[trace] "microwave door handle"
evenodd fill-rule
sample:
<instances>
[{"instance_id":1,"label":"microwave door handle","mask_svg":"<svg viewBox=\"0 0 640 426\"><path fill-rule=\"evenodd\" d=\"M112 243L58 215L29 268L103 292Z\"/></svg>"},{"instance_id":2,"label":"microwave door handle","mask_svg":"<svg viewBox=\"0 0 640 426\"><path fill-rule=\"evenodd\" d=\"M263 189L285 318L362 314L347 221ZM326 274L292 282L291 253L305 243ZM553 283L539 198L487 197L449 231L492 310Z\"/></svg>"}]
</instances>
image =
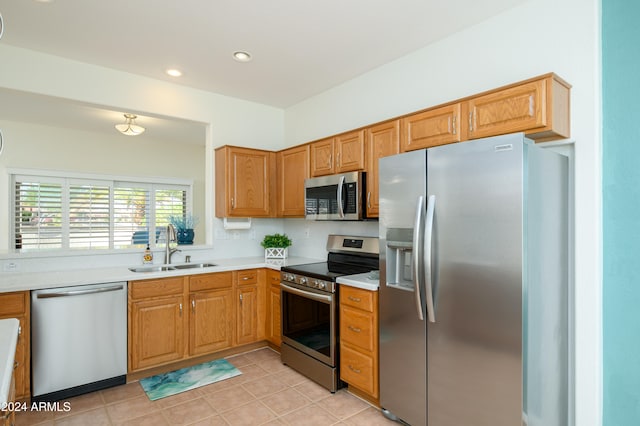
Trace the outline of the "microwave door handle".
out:
<instances>
[{"instance_id":1,"label":"microwave door handle","mask_svg":"<svg viewBox=\"0 0 640 426\"><path fill-rule=\"evenodd\" d=\"M343 195L343 187L345 183L345 176L341 176L340 179L338 186L337 193L338 212L340 218L344 218L344 214L343 201L342 199Z\"/></svg>"}]
</instances>

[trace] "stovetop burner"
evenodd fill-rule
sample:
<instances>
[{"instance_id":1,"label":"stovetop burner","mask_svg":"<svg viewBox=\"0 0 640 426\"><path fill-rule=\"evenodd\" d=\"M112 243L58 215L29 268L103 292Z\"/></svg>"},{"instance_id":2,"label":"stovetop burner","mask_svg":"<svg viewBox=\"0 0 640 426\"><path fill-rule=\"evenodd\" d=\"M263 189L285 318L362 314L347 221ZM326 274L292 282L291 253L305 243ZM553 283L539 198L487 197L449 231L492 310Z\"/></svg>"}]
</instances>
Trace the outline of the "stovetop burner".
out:
<instances>
[{"instance_id":1,"label":"stovetop burner","mask_svg":"<svg viewBox=\"0 0 640 426\"><path fill-rule=\"evenodd\" d=\"M328 257L327 262L321 262L289 266L281 268L283 280L306 286L328 291L334 288L336 277L368 272L379 268L378 249L378 239L374 237L358 237L330 235L327 243Z\"/></svg>"}]
</instances>

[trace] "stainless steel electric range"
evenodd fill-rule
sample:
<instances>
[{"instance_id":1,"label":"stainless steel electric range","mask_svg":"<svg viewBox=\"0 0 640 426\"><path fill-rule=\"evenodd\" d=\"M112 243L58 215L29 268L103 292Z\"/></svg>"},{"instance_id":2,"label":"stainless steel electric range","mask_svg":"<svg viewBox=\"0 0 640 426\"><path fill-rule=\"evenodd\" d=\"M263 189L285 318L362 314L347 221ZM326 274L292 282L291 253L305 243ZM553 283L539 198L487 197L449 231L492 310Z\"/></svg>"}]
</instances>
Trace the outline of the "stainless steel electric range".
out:
<instances>
[{"instance_id":1,"label":"stainless steel electric range","mask_svg":"<svg viewBox=\"0 0 640 426\"><path fill-rule=\"evenodd\" d=\"M282 335L281 356L282 362L333 392L341 387L339 376L339 342L338 287L335 279L340 276L362 273L379 269L379 249L377 237L368 237L329 235L327 243L328 258L326 262L314 263L283 267L281 273Z\"/></svg>"}]
</instances>

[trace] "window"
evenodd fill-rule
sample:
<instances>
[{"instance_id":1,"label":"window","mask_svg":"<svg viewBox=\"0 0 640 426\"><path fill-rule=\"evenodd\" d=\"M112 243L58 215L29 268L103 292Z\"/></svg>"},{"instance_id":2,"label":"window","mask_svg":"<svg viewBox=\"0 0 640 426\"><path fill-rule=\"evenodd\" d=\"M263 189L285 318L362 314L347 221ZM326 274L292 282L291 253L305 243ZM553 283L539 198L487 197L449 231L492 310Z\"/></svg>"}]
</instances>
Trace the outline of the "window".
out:
<instances>
[{"instance_id":1,"label":"window","mask_svg":"<svg viewBox=\"0 0 640 426\"><path fill-rule=\"evenodd\" d=\"M14 174L12 178L13 186L13 207L15 248L25 250L52 249L117 249L144 246L148 243L153 247L166 244L165 228L171 216L185 216L190 210L191 184L155 182L140 182L70 177Z\"/></svg>"}]
</instances>

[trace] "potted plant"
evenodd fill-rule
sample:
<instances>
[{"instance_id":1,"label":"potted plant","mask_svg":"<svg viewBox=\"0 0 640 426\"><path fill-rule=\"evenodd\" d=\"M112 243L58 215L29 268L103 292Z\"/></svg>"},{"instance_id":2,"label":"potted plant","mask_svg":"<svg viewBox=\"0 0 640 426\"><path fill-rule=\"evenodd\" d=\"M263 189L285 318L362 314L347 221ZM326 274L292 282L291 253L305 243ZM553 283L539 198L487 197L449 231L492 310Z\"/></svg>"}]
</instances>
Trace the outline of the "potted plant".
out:
<instances>
[{"instance_id":1,"label":"potted plant","mask_svg":"<svg viewBox=\"0 0 640 426\"><path fill-rule=\"evenodd\" d=\"M266 235L260 245L265 249L265 258L281 258L283 259L288 257L288 247L292 245L291 239L285 234L280 234L276 233L271 235Z\"/></svg>"},{"instance_id":2,"label":"potted plant","mask_svg":"<svg viewBox=\"0 0 640 426\"><path fill-rule=\"evenodd\" d=\"M198 218L190 214L187 214L183 216L169 216L169 222L173 225L176 230L176 237L178 245L186 245L193 244L194 234L194 229L198 222Z\"/></svg>"}]
</instances>

